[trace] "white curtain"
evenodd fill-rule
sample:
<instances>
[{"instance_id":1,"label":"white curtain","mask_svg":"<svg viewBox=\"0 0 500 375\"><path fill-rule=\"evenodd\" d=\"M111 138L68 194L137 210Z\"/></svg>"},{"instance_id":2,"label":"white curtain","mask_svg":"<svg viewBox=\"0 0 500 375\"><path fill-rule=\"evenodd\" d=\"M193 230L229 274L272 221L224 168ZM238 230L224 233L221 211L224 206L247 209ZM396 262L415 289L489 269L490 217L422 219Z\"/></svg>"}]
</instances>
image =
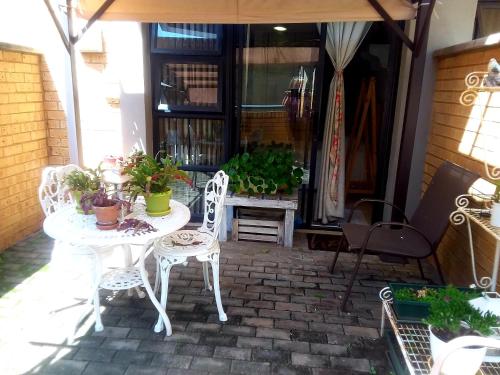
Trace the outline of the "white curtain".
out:
<instances>
[{"instance_id":1,"label":"white curtain","mask_svg":"<svg viewBox=\"0 0 500 375\"><path fill-rule=\"evenodd\" d=\"M335 69L335 73L330 86L327 110L325 121L321 160L321 168L319 178L318 196L316 202L316 218L325 224L335 218L340 218L344 217L345 179L345 143L344 120L344 90L343 71L353 57L370 27L372 22L335 22L327 24L326 49Z\"/></svg>"}]
</instances>

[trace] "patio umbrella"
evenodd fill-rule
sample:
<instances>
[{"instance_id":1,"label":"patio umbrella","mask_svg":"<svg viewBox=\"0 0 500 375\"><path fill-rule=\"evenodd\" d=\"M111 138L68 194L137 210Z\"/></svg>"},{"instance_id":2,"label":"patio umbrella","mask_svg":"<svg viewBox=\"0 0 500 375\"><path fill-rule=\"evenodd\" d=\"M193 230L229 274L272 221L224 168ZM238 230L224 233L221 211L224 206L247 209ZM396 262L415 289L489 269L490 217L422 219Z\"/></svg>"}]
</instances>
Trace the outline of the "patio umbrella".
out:
<instances>
[{"instance_id":1,"label":"patio umbrella","mask_svg":"<svg viewBox=\"0 0 500 375\"><path fill-rule=\"evenodd\" d=\"M379 13L374 9L368 0L218 0L140 0L115 0L112 4L99 19L106 20L122 20L145 22L208 23L229 24L241 24L272 23L276 22L289 23L327 22L340 21L378 21L383 20ZM416 7L409 0L377 0L393 20L404 20L416 18ZM78 0L78 15L88 20L103 5L103 0Z\"/></svg>"}]
</instances>

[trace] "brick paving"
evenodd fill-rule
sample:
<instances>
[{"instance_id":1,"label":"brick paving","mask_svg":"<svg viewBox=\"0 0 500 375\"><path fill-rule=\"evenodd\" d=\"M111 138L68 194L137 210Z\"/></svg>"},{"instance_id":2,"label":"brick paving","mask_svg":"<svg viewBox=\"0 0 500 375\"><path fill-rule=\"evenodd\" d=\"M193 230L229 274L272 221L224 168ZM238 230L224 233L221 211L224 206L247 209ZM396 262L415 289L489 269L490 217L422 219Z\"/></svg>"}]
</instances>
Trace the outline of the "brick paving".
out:
<instances>
[{"instance_id":1,"label":"brick paving","mask_svg":"<svg viewBox=\"0 0 500 375\"><path fill-rule=\"evenodd\" d=\"M93 329L93 314L89 313L77 327L78 318L91 310L83 303L88 292L88 278L69 266L63 275L49 262L54 242L40 233L6 250L0 257L0 374L38 373L47 374L194 374L304 374L311 375L334 374L390 374L391 370L386 360L384 339L379 337L380 311L378 292L389 281L420 281L416 264L384 264L375 257L365 257L345 314L338 309L355 259L349 254L341 254L334 276L328 273L327 268L333 256L331 252L307 250L305 242L298 238L294 249L283 249L273 245L244 242L223 244L221 256L221 289L228 322L219 323L213 293L204 290L201 266L195 261L172 269L170 281L171 286L167 311L173 325L173 336L166 337L151 330L158 315L149 300L108 291L101 291L102 315L105 330L96 334ZM154 270L153 264L148 262L151 278Z\"/></svg>"}]
</instances>

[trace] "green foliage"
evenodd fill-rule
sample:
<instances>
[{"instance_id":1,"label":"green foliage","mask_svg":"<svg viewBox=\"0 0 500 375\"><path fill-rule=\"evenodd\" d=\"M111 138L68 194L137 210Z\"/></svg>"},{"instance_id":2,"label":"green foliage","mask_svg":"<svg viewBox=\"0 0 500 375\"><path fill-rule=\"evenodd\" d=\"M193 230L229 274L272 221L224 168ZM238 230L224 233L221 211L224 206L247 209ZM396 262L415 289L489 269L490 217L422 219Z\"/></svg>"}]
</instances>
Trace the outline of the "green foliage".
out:
<instances>
[{"instance_id":1,"label":"green foliage","mask_svg":"<svg viewBox=\"0 0 500 375\"><path fill-rule=\"evenodd\" d=\"M494 181L496 188L493 197L492 197L494 202L499 203L500 203L500 181L498 180Z\"/></svg>"},{"instance_id":2,"label":"green foliage","mask_svg":"<svg viewBox=\"0 0 500 375\"><path fill-rule=\"evenodd\" d=\"M72 191L79 191L83 192L90 191L96 191L100 188L102 171L99 164L98 168L94 169L88 168L83 171L78 170L74 170L65 176L63 181L66 186Z\"/></svg>"},{"instance_id":3,"label":"green foliage","mask_svg":"<svg viewBox=\"0 0 500 375\"><path fill-rule=\"evenodd\" d=\"M452 287L451 285L446 288L430 288L424 287L419 289L411 288L404 288L397 290L394 294L395 298L399 301L410 301L425 302L429 303L436 299L440 299L444 297L449 293L450 293L450 289L456 289L460 293L462 293L467 300L469 300L480 296L480 293L476 292L477 291L464 292Z\"/></svg>"},{"instance_id":4,"label":"green foliage","mask_svg":"<svg viewBox=\"0 0 500 375\"><path fill-rule=\"evenodd\" d=\"M497 317L489 312L483 314L477 309L472 306L468 303L470 296L453 287L450 286L440 291L439 298L435 298L431 301L430 308L430 314L428 318L423 321L434 328L452 333L457 335L462 328L462 321L466 324L470 331L483 335L487 335L491 334L491 327L497 326Z\"/></svg>"},{"instance_id":5,"label":"green foliage","mask_svg":"<svg viewBox=\"0 0 500 375\"><path fill-rule=\"evenodd\" d=\"M160 193L167 191L171 183L175 180L181 180L191 185L191 181L186 172L178 169L178 165L169 158L161 158L159 162L149 155L141 155L128 163L123 171L132 177L129 183L131 194L135 196L139 194Z\"/></svg>"},{"instance_id":6,"label":"green foliage","mask_svg":"<svg viewBox=\"0 0 500 375\"><path fill-rule=\"evenodd\" d=\"M237 193L246 192L250 194L262 193L269 194L280 193L291 194L295 188L301 184L303 173L302 169L294 166L294 156L290 146L272 144L269 146L262 146L258 147L251 153L238 154L221 167L229 176L229 186L231 190Z\"/></svg>"}]
</instances>

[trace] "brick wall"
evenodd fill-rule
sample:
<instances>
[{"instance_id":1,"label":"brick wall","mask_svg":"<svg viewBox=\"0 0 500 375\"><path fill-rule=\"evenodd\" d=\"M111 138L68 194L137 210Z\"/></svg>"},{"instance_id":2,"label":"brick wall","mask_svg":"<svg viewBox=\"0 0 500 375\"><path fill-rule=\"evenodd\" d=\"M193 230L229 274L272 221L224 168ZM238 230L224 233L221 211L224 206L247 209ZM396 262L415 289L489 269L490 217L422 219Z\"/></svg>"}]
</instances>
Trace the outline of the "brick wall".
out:
<instances>
[{"instance_id":1,"label":"brick wall","mask_svg":"<svg viewBox=\"0 0 500 375\"><path fill-rule=\"evenodd\" d=\"M34 54L0 50L0 251L11 245L40 228L43 216L37 197L37 189L39 184L41 172L48 162L47 141L47 130L44 111L44 99L41 81L40 64L40 57Z\"/></svg>"},{"instance_id":2,"label":"brick wall","mask_svg":"<svg viewBox=\"0 0 500 375\"><path fill-rule=\"evenodd\" d=\"M482 177L486 177L483 162L485 142L491 135L490 131L496 132L496 136L500 136L500 92L494 94L485 109L483 102L470 107L461 105L459 99L461 94L466 88L464 79L467 74L474 71L485 71L490 57L500 58L500 46L496 44L480 49L453 50L437 57L437 70L433 106L432 128L429 138L425 163L423 187L425 188L439 165L445 160L449 160L479 173ZM447 281L459 284L470 284L473 280L468 245L468 239L465 225L458 227L450 226L438 250L438 255L445 272ZM479 276L491 275L495 245L493 238L487 235L477 226L473 226L473 238L476 249L476 265ZM482 126L477 126L479 122L478 113L483 111L485 115ZM466 145L465 138L474 139L473 144Z\"/></svg>"}]
</instances>

